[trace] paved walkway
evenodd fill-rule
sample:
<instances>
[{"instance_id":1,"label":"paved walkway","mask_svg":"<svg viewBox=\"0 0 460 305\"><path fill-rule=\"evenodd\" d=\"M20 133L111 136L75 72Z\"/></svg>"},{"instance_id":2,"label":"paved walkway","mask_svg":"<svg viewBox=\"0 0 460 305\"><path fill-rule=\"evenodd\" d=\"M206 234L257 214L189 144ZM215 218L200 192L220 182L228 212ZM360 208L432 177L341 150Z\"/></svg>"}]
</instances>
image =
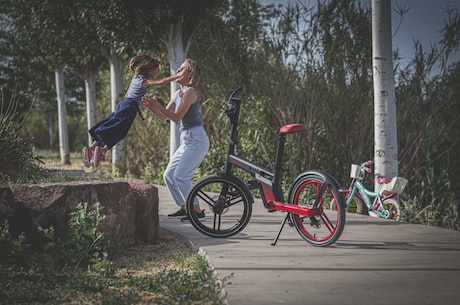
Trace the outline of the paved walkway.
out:
<instances>
[{"instance_id":1,"label":"paved walkway","mask_svg":"<svg viewBox=\"0 0 460 305\"><path fill-rule=\"evenodd\" d=\"M460 304L460 232L431 227L371 218L367 216L347 214L347 221L344 232L338 242L329 247L323 248L314 247L303 240L294 228L286 226L276 246L270 245L285 214L281 213L267 213L263 208L261 202L256 201L250 223L243 231L235 236L224 239L207 237L198 232L188 223L167 219L166 215L177 210L167 189L158 185L160 201L160 227L178 233L191 242L195 248L205 252L220 278L232 275L230 284L225 285L229 305L287 304L292 305L302 304L313 305L332 304L337 305L441 305Z\"/></svg>"}]
</instances>

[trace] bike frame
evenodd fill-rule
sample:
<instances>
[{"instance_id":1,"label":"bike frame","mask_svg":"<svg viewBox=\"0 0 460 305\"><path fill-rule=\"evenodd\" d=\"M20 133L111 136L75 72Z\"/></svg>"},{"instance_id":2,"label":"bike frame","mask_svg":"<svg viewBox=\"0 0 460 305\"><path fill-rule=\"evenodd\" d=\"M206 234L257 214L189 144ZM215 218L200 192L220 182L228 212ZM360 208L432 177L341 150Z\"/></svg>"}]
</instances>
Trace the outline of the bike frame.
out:
<instances>
[{"instance_id":1,"label":"bike frame","mask_svg":"<svg viewBox=\"0 0 460 305\"><path fill-rule=\"evenodd\" d=\"M364 202L368 208L374 207L373 211L374 210L379 213L381 217L386 217L388 212L383 208L383 200L381 195L377 192L373 192L366 189L363 183L358 180L353 181L353 186L346 200L347 207L350 206L353 196L359 194L359 196ZM375 200L371 200L372 197ZM390 196L385 198L392 197ZM378 205L375 203L379 203Z\"/></svg>"},{"instance_id":2,"label":"bike frame","mask_svg":"<svg viewBox=\"0 0 460 305\"><path fill-rule=\"evenodd\" d=\"M360 165L362 170L359 174L359 178L354 177L347 191L346 202L347 209L351 204L354 196L356 196L362 200L370 211L373 211L379 214L380 217L384 218L388 217L389 213L383 206L383 203L386 199L396 197L397 195L396 193L386 196L381 195L379 192L374 192L367 189L362 182L366 171L366 168L368 173L372 171L366 167L372 164L372 161L368 161Z\"/></svg>"},{"instance_id":3,"label":"bike frame","mask_svg":"<svg viewBox=\"0 0 460 305\"><path fill-rule=\"evenodd\" d=\"M226 174L232 174L233 166L240 168L247 172L253 174L261 195L264 207L270 210L277 210L297 214L308 217L318 216L319 212L317 208L319 202L315 202L312 208L308 207L304 207L285 202L284 195L280 184L282 173L282 161L284 150L285 138L286 134L306 131L305 125L301 124L294 124L286 125L281 128L279 133L278 142L275 160L274 172L264 168L259 165L249 161L236 154L238 142L237 135L238 122L241 99L233 96L231 96L228 102L230 109L225 112L230 118L232 125L230 133L230 143L228 149L225 171ZM325 186L324 184L320 194L324 192ZM251 184L255 183L252 180Z\"/></svg>"}]
</instances>

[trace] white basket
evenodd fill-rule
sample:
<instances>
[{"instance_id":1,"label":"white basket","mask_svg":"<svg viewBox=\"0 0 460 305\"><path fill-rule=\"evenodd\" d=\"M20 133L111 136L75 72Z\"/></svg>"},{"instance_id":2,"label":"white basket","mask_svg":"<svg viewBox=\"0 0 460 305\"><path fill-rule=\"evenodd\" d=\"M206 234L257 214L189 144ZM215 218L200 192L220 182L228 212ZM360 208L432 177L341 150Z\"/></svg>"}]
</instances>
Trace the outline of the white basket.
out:
<instances>
[{"instance_id":1,"label":"white basket","mask_svg":"<svg viewBox=\"0 0 460 305\"><path fill-rule=\"evenodd\" d=\"M386 196L387 196L394 193L399 194L403 192L408 180L402 177L393 177L389 183L383 184L381 189L379 191L381 195Z\"/></svg>"},{"instance_id":2,"label":"white basket","mask_svg":"<svg viewBox=\"0 0 460 305\"><path fill-rule=\"evenodd\" d=\"M350 176L352 178L359 178L360 176L360 165L352 164L351 163L351 167Z\"/></svg>"}]
</instances>

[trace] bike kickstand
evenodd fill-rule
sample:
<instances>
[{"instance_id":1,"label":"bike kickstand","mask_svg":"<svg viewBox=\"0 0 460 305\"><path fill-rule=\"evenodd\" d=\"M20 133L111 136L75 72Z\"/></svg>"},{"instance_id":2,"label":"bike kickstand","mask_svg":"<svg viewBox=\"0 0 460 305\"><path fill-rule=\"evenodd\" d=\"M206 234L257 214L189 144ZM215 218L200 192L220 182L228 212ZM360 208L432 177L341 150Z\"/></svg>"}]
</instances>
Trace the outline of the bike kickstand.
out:
<instances>
[{"instance_id":1,"label":"bike kickstand","mask_svg":"<svg viewBox=\"0 0 460 305\"><path fill-rule=\"evenodd\" d=\"M282 222L279 229L277 234L272 243L270 244L273 246L275 246L278 240L283 229L285 224L289 217L289 213L287 213L286 216Z\"/></svg>"}]
</instances>

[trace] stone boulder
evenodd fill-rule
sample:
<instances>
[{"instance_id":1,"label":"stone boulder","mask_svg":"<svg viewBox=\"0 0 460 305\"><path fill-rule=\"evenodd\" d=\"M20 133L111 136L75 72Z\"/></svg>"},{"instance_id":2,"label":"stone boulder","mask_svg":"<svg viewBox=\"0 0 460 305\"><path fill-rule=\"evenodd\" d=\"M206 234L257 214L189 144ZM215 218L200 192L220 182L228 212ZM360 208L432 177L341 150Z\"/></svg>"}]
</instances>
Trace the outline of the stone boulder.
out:
<instances>
[{"instance_id":1,"label":"stone boulder","mask_svg":"<svg viewBox=\"0 0 460 305\"><path fill-rule=\"evenodd\" d=\"M86 203L92 208L98 201L103 208L102 212L105 216L100 228L108 238L116 238L116 242L123 245L139 242L147 244L157 243L159 235L158 200L158 191L156 187L142 180L134 179L113 179L115 180L100 181L96 180L88 181L65 182L28 185L17 185L12 187L14 206L14 212L11 221L11 227L18 232L25 232L32 244L40 242L37 230L39 226L46 228L50 226L54 227L56 236L60 237L65 236L67 230L71 212L75 210L78 203Z\"/></svg>"}]
</instances>

